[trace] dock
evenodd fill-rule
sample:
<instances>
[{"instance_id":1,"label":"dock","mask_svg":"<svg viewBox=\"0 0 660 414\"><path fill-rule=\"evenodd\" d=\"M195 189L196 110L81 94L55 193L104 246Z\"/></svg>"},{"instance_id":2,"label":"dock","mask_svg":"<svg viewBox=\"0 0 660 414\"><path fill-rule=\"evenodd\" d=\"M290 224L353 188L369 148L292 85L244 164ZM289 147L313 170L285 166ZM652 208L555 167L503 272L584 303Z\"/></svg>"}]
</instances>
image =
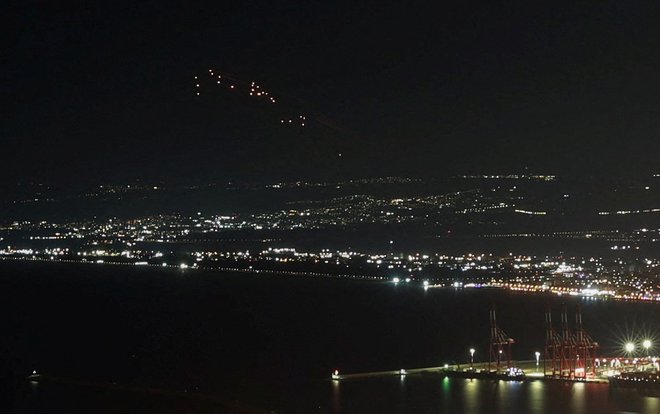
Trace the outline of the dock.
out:
<instances>
[{"instance_id":1,"label":"dock","mask_svg":"<svg viewBox=\"0 0 660 414\"><path fill-rule=\"evenodd\" d=\"M513 361L513 366L520 369L524 375L518 375L512 376L503 371L496 372L492 365L490 370L487 362L480 362L472 364L447 364L442 366L419 368L402 368L393 370L351 373L344 374L336 371L331 374L331 379L335 381L343 381L367 379L386 377L399 377L403 378L413 376L427 376L450 377L472 379L484 379L518 381L565 381L572 382L609 383L608 377L580 378L561 378L550 375L544 375L542 363L537 366L536 360Z\"/></svg>"}]
</instances>

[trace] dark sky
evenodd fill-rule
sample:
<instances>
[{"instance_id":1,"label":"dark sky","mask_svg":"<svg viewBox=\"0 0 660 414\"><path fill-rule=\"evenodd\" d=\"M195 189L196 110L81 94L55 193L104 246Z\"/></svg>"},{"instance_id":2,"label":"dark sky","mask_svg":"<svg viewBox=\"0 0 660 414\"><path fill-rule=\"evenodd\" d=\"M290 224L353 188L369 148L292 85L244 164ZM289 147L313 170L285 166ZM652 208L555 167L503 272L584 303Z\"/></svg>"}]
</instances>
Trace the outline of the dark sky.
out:
<instances>
[{"instance_id":1,"label":"dark sky","mask_svg":"<svg viewBox=\"0 0 660 414\"><path fill-rule=\"evenodd\" d=\"M213 7L171 2L41 2L17 1L1 6L3 32L1 62L2 129L0 133L2 180L119 181L133 178L178 180L257 179L390 175L438 176L460 172L517 172L527 167L534 172L610 173L654 171L660 146L660 9L655 2L436 2L418 3L306 1L276 2L216 2ZM210 68L246 82L255 80L283 99L278 113L306 113L313 119L305 129L282 129L273 119L272 111L238 93L217 89L196 97L193 76L203 74Z\"/></svg>"}]
</instances>

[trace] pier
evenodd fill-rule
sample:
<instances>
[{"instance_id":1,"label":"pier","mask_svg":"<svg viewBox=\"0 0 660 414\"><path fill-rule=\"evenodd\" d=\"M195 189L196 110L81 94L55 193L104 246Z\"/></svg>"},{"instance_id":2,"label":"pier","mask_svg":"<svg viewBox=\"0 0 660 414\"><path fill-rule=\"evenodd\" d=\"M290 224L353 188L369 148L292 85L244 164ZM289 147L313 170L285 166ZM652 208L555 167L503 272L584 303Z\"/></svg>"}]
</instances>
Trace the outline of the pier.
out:
<instances>
[{"instance_id":1,"label":"pier","mask_svg":"<svg viewBox=\"0 0 660 414\"><path fill-rule=\"evenodd\" d=\"M336 371L332 373L331 379L335 381L343 381L390 377L396 377L405 378L411 376L429 376L448 377L472 379L484 379L518 381L562 381L579 382L602 383L609 383L608 377L578 378L568 378L549 375L544 375L542 366L538 366L536 360L522 360L520 361L511 361L511 365L520 370L520 375L510 375L506 372L488 370L488 362L480 362L472 364L462 364L460 365L454 364L435 367L415 368L402 368L394 370L353 373L346 374Z\"/></svg>"},{"instance_id":2,"label":"pier","mask_svg":"<svg viewBox=\"0 0 660 414\"><path fill-rule=\"evenodd\" d=\"M660 359L650 356L648 351L652 345L651 340L644 340L642 346L647 352L647 356L635 358L632 354L636 346L632 343L625 344L628 356L596 357L599 344L592 339L583 326L580 306L576 307L574 328L570 329L567 307L564 305L561 312L561 332L556 331L552 323L551 311L548 307L545 313L545 328L546 338L544 352L535 352L536 360L512 360L513 345L517 342L500 328L496 316L495 307L491 308L489 315L490 325L490 339L488 345L488 361L474 362L475 349L470 347L470 361L465 364L446 364L442 366L421 368L402 368L395 370L342 374L338 369L331 374L332 381L338 381L397 376L403 379L409 376L423 375L475 379L486 379L512 381L534 381L538 380L551 381L602 383L626 386L640 384L660 384Z\"/></svg>"}]
</instances>

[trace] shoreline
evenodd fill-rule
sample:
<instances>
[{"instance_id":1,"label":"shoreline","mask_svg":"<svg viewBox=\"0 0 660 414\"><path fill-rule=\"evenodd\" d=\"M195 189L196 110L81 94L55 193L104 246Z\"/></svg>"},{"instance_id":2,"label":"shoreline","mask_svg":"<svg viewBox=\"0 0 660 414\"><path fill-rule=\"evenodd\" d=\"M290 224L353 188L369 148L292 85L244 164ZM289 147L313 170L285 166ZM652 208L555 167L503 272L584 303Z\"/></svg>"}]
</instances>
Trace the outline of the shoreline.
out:
<instances>
[{"instance_id":1,"label":"shoreline","mask_svg":"<svg viewBox=\"0 0 660 414\"><path fill-rule=\"evenodd\" d=\"M474 285L469 284L465 286L430 284L423 283L419 280L411 281L396 281L390 277L347 273L340 274L286 270L263 269L234 267L204 267L168 264L154 264L135 262L95 261L72 260L66 259L57 260L33 257L28 258L0 256L0 261L17 262L33 262L80 265L109 265L141 268L175 270L182 272L191 271L200 271L260 274L275 276L305 277L333 279L344 279L391 283L395 285L421 286L424 290L431 289L452 289L456 290L471 289L494 289L507 292L540 295L544 295L601 301L610 301L640 303L659 303L660 300L654 300L638 298L615 296L604 296L584 295L577 292L562 292L549 289L533 288L501 283L494 284Z\"/></svg>"}]
</instances>

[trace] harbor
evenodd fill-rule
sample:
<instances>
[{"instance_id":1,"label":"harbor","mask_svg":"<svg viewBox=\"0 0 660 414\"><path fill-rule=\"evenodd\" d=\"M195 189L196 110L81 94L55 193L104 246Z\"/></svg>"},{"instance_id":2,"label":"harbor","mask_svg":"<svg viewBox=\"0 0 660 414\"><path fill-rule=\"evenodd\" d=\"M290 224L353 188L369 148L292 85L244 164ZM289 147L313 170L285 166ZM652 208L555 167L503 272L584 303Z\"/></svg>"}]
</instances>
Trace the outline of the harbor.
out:
<instances>
[{"instance_id":1,"label":"harbor","mask_svg":"<svg viewBox=\"0 0 660 414\"><path fill-rule=\"evenodd\" d=\"M490 340L488 344L488 361L474 361L475 348L468 348L469 362L462 364L452 361L441 366L421 368L401 368L393 370L351 373L345 374L336 369L331 374L331 380L336 381L358 380L372 378L398 376L403 380L410 376L428 376L507 381L554 381L598 383L624 387L641 388L653 388L660 385L660 368L658 358L650 356L651 340L645 339L639 344L628 342L624 344L622 355L597 357L598 344L587 332L582 323L581 309L577 305L574 316L575 322L571 330L569 323L568 309L564 304L560 314L561 322L559 331L555 330L552 321L552 310L548 307L545 312L545 341L543 353L536 350L534 360L512 360L512 354L515 341L499 326L494 305L489 311L490 331ZM635 352L643 348L647 356L638 356Z\"/></svg>"}]
</instances>

